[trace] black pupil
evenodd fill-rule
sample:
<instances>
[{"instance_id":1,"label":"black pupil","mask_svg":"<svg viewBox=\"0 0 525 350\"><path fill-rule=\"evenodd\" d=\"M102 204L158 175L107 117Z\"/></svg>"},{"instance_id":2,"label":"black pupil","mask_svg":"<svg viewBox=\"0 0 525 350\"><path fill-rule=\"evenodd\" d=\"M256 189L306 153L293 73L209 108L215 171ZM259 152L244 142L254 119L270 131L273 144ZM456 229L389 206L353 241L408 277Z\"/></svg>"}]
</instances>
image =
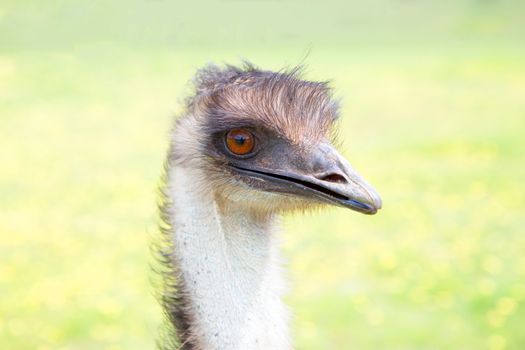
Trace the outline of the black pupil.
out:
<instances>
[{"instance_id":1,"label":"black pupil","mask_svg":"<svg viewBox=\"0 0 525 350\"><path fill-rule=\"evenodd\" d=\"M240 146L241 146L245 143L246 139L247 138L241 135L236 135L234 139L236 143Z\"/></svg>"}]
</instances>

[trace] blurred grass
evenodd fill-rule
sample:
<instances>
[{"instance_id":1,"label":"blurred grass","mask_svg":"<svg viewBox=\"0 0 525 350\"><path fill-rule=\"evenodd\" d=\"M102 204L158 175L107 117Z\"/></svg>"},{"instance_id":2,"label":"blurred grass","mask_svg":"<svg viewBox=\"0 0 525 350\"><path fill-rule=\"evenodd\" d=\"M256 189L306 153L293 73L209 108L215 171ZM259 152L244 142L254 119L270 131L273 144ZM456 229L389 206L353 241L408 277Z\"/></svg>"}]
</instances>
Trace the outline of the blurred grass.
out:
<instances>
[{"instance_id":1,"label":"blurred grass","mask_svg":"<svg viewBox=\"0 0 525 350\"><path fill-rule=\"evenodd\" d=\"M518 1L373 1L365 3L223 2L190 5L161 1L104 2L58 1L4 1L0 4L0 349L152 349L161 312L151 296L148 239L156 231L155 190L163 160L171 116L178 111L192 72L209 60L235 62L244 57L273 70L300 62L309 50L307 78L332 80L339 96L344 98L341 136L347 157L383 195L385 209L373 218L335 209L284 220L284 246L293 286L288 300L294 310L295 341L298 349L525 349L525 237L522 230L525 219L525 45L525 6Z\"/></svg>"}]
</instances>

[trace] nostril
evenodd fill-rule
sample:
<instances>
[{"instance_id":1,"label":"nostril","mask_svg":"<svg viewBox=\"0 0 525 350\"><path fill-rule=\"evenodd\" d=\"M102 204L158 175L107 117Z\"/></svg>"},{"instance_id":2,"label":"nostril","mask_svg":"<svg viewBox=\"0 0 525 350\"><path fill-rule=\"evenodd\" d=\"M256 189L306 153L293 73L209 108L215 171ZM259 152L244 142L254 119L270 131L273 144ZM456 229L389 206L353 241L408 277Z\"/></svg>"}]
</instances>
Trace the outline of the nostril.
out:
<instances>
[{"instance_id":1,"label":"nostril","mask_svg":"<svg viewBox=\"0 0 525 350\"><path fill-rule=\"evenodd\" d=\"M341 175L335 173L331 173L329 174L318 178L321 180L329 182L340 183L347 183L347 180Z\"/></svg>"}]
</instances>

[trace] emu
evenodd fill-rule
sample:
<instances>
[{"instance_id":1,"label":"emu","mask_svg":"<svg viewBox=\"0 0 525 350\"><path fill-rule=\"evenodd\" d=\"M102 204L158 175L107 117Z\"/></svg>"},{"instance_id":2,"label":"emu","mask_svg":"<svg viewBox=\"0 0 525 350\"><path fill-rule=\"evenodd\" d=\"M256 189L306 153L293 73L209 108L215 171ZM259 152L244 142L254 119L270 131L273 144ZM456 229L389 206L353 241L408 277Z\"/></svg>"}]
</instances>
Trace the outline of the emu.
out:
<instances>
[{"instance_id":1,"label":"emu","mask_svg":"<svg viewBox=\"0 0 525 350\"><path fill-rule=\"evenodd\" d=\"M300 69L276 72L261 70L246 62L242 67L209 65L199 71L194 79L195 93L187 99L184 114L176 120L171 136L161 194L162 239L155 247L161 266L162 286L159 298L166 315L166 330L156 343L160 349L206 350L279 350L292 349L288 328L288 310L281 300L283 289L277 236L275 228L281 213L329 204L351 209L366 214L375 214L381 207L381 200L376 191L359 176L333 146L335 122L338 117L338 106L327 83L301 80Z\"/></svg>"}]
</instances>

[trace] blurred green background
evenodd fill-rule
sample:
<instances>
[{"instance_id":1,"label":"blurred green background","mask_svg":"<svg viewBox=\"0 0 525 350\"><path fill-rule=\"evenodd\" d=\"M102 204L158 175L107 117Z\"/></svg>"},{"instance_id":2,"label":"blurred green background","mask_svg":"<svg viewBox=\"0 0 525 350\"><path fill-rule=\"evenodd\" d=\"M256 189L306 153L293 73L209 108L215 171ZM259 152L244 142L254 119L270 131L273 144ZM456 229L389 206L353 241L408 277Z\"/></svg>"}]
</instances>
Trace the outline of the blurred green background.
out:
<instances>
[{"instance_id":1,"label":"blurred green background","mask_svg":"<svg viewBox=\"0 0 525 350\"><path fill-rule=\"evenodd\" d=\"M374 218L332 208L311 215L285 218L283 238L291 286L288 302L294 310L294 338L297 349L525 349L525 2L486 0L437 1L387 0L325 2L275 1L232 1L202 2L155 0L72 1L0 0L0 349L153 349L161 314L151 292L148 241L156 231L156 191L173 116L182 109L180 101L190 91L187 82L196 69L209 61L237 63L244 58L270 70L305 62L307 79L331 79L342 100L344 155L382 194L385 208Z\"/></svg>"}]
</instances>

